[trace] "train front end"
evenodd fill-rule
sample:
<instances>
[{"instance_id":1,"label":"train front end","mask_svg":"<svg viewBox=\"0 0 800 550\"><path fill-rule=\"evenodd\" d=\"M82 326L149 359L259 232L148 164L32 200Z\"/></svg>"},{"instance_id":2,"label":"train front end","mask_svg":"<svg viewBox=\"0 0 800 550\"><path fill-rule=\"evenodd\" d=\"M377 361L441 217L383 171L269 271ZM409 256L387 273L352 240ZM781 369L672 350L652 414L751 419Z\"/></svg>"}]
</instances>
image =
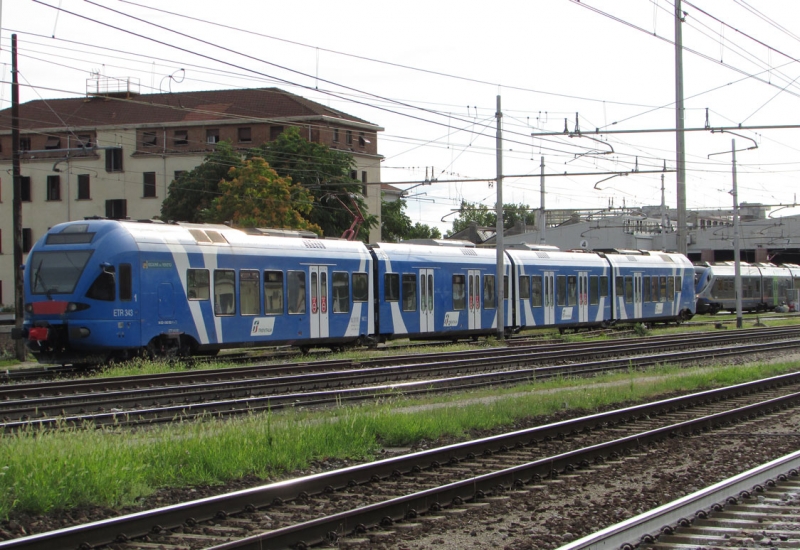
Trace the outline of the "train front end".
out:
<instances>
[{"instance_id":1,"label":"train front end","mask_svg":"<svg viewBox=\"0 0 800 550\"><path fill-rule=\"evenodd\" d=\"M138 347L138 308L132 283L131 262L126 262L125 257L135 253L135 247L127 231L121 230L118 222L103 220L88 220L83 222L69 222L55 226L35 244L28 256L24 272L24 324L19 337L25 338L29 350L40 363L55 364L94 364L106 361L115 355Z\"/></svg>"}]
</instances>

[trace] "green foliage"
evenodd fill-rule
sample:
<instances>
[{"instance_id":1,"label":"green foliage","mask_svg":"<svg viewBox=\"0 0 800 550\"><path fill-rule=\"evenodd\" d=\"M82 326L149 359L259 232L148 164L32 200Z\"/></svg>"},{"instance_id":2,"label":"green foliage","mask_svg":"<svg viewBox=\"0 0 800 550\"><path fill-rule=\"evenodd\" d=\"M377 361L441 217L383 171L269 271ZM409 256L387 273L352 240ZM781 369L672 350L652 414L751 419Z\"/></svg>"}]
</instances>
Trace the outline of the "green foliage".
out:
<instances>
[{"instance_id":1,"label":"green foliage","mask_svg":"<svg viewBox=\"0 0 800 550\"><path fill-rule=\"evenodd\" d=\"M280 177L261 157L251 157L241 166L230 170L228 178L219 183L220 194L203 214L204 221L214 223L233 222L233 226L246 227L270 227L292 229L305 229L321 233L321 229L304 218L312 211L313 197L306 188L299 184L293 183L291 178Z\"/></svg>"},{"instance_id":2,"label":"green foliage","mask_svg":"<svg viewBox=\"0 0 800 550\"><path fill-rule=\"evenodd\" d=\"M352 155L304 139L297 127L289 127L275 140L264 144L257 149L250 152L251 156L261 156L281 177L291 177L293 182L301 184L314 193L318 198L317 205L307 214L307 219L313 224L321 228L323 235L329 237L340 237L353 223L353 216L341 203L352 209L351 198L355 201L365 220L359 238L365 241L368 237L368 229L377 225L377 217L368 213L367 206L361 193L362 187L359 182L351 178L351 172L356 168ZM338 196L342 203L334 197Z\"/></svg>"},{"instance_id":3,"label":"green foliage","mask_svg":"<svg viewBox=\"0 0 800 550\"><path fill-rule=\"evenodd\" d=\"M183 173L177 180L173 180L168 189L168 194L161 207L161 219L199 223L203 221L203 213L209 209L212 202L219 195L219 185L222 180L229 179L229 170L242 166L243 162L242 156L233 147L230 142L225 141L217 144L215 151L207 155L203 162L194 169Z\"/></svg>"},{"instance_id":4,"label":"green foliage","mask_svg":"<svg viewBox=\"0 0 800 550\"><path fill-rule=\"evenodd\" d=\"M457 216L453 222L453 229L447 233L450 235L457 233L467 228L473 222L482 227L496 227L497 220L496 212L485 205L462 201ZM503 226L506 230L512 228L517 222L521 221L530 226L534 225L535 221L535 212L532 212L529 206L524 204L503 204Z\"/></svg>"},{"instance_id":5,"label":"green foliage","mask_svg":"<svg viewBox=\"0 0 800 550\"><path fill-rule=\"evenodd\" d=\"M402 240L415 239L441 238L441 234L438 228L419 223L412 225L411 219L404 212L406 201L402 199L394 201L382 201L381 226L381 239L385 242L398 242Z\"/></svg>"},{"instance_id":6,"label":"green foliage","mask_svg":"<svg viewBox=\"0 0 800 550\"><path fill-rule=\"evenodd\" d=\"M642 323L636 323L633 328L636 335L642 337L650 335L650 331L646 325Z\"/></svg>"}]
</instances>

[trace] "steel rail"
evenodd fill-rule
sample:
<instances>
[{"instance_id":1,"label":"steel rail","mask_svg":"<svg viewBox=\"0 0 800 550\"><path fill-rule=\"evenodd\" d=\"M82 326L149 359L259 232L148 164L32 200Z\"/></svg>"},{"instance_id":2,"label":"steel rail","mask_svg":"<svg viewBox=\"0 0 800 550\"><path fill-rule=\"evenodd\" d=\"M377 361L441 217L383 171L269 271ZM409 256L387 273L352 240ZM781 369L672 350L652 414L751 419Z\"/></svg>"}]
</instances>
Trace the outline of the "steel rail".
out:
<instances>
[{"instance_id":1,"label":"steel rail","mask_svg":"<svg viewBox=\"0 0 800 550\"><path fill-rule=\"evenodd\" d=\"M319 406L347 401L368 400L389 396L412 396L444 391L465 391L498 384L506 385L524 383L560 376L589 375L615 370L703 360L790 349L800 348L800 340L744 345L728 350L713 349L663 353L652 355L605 360L596 360L565 365L529 368L518 368L496 372L457 376L449 378L428 378L411 382L395 382L385 385L296 393L296 381L275 380L273 388L284 387L286 394L226 399L120 411L46 417L0 423L0 432L7 433L29 428L56 428L64 426L97 427L107 425L122 426L185 420L202 416L222 417L240 414L246 414L297 406ZM457 361L455 365L434 364L412 367L427 375L444 370L463 371L469 367ZM511 356L501 361L495 360L493 368L517 367L519 363L528 361L527 357ZM361 376L361 370L353 373L335 373L343 376L337 380L340 386L350 385ZM326 385L337 385L329 380Z\"/></svg>"},{"instance_id":2,"label":"steel rail","mask_svg":"<svg viewBox=\"0 0 800 550\"><path fill-rule=\"evenodd\" d=\"M12 540L0 543L0 549L35 549L48 547L91 547L112 542L119 537L132 538L190 523L209 520L223 513L257 509L278 502L292 501L305 494L322 493L328 488L338 489L399 475L421 469L436 469L440 464L457 463L477 455L492 454L550 439L564 439L567 435L591 431L673 411L683 410L691 405L712 403L726 397L734 397L798 383L800 372L626 408L420 452L222 495ZM543 459L377 504L262 534L225 545L219 548L286 548L323 541L330 533L347 534L361 524L367 525L413 517L417 513L461 502L478 500L487 494L521 486L568 471L619 456L666 439L700 434L718 427L799 405L800 393L793 393L758 403L662 427Z\"/></svg>"}]
</instances>

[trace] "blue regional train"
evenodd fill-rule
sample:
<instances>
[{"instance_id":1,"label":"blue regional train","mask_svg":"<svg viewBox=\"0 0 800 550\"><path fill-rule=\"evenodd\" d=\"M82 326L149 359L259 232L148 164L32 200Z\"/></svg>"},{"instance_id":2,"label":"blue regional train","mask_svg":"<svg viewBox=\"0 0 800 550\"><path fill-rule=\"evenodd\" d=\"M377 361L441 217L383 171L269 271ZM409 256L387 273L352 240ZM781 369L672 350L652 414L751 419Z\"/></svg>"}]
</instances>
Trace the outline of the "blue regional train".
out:
<instances>
[{"instance_id":1,"label":"blue regional train","mask_svg":"<svg viewBox=\"0 0 800 550\"><path fill-rule=\"evenodd\" d=\"M503 293L505 317L498 320L497 251L462 242L438 241L434 244L382 243L367 246L360 242L271 235L259 230L243 230L214 225L88 219L56 225L34 245L25 264L25 321L17 337L26 338L31 352L42 363L94 363L145 355L150 357L217 353L220 349L273 345L293 345L302 349L379 343L395 338L453 340L497 333L498 322L507 333L538 327L576 329L625 322L668 322L689 319L695 312L694 268L683 255L654 252L566 252L555 249L507 249L504 255Z\"/></svg>"}]
</instances>

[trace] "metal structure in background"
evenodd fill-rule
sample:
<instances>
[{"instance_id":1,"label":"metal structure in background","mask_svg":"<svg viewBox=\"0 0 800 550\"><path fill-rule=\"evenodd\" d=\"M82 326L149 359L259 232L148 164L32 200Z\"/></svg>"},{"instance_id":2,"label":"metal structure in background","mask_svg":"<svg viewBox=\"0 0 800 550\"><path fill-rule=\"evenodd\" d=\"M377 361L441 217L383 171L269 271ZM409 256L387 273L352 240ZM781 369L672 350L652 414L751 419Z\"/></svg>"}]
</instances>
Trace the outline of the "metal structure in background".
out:
<instances>
[{"instance_id":1,"label":"metal structure in background","mask_svg":"<svg viewBox=\"0 0 800 550\"><path fill-rule=\"evenodd\" d=\"M677 181L676 197L677 203L677 251L682 255L687 255L687 242L688 232L686 214L686 178L685 155L684 110L682 52L682 30L681 25L683 21L682 16L681 0L675 0L675 64L676 110L676 159Z\"/></svg>"},{"instance_id":2,"label":"metal structure in background","mask_svg":"<svg viewBox=\"0 0 800 550\"><path fill-rule=\"evenodd\" d=\"M497 95L497 110L496 114L497 124L496 144L497 168L497 177L496 182L497 186L496 213L496 243L497 257L496 280L495 286L498 300L497 307L497 338L502 341L504 337L505 318L504 295L504 242L502 182L503 178L502 147L502 123L501 96Z\"/></svg>"},{"instance_id":3,"label":"metal structure in background","mask_svg":"<svg viewBox=\"0 0 800 550\"><path fill-rule=\"evenodd\" d=\"M20 150L19 110L19 92L17 54L17 35L12 33L12 105L11 109L12 127L12 158L13 192L12 206L13 212L13 246L15 305L15 331L22 331L24 308L23 302L24 290L23 286L22 213ZM22 339L15 339L15 356L20 361L25 361L27 353L26 342Z\"/></svg>"}]
</instances>

